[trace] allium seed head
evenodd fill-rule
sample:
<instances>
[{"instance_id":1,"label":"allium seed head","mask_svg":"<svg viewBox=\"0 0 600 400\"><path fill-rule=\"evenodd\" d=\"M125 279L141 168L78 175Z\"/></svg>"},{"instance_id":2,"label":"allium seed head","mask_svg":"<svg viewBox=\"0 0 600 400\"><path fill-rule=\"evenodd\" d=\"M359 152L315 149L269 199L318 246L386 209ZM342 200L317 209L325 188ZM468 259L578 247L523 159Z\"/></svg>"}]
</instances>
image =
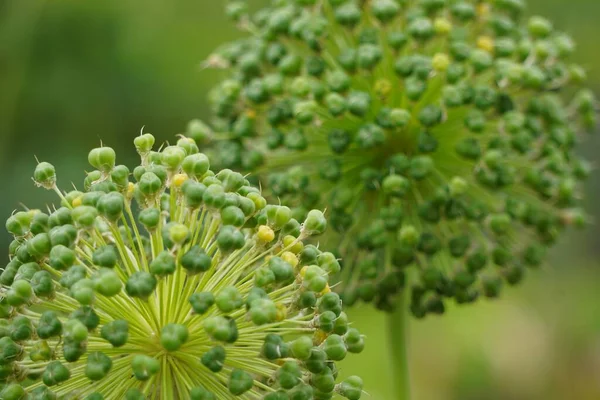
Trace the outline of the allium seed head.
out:
<instances>
[{"instance_id":1,"label":"allium seed head","mask_svg":"<svg viewBox=\"0 0 600 400\"><path fill-rule=\"evenodd\" d=\"M412 313L418 317L443 312L445 299L453 298L459 303L471 303L480 296L497 297L503 283L519 283L528 267L537 267L544 259L543 254L567 226L584 220L578 208L579 182L589 175L589 165L573 152L581 133L596 126L596 101L591 91L581 87L586 73L569 61L575 47L569 36L556 30L548 20L540 17L524 18L524 0L273 0L270 6L249 15L243 1L230 1L227 12L249 34L247 38L225 45L211 57L230 70L229 77L218 85L211 97L215 115L211 150L222 167L257 172L267 193L290 207L293 217L302 219L312 207L329 210L330 232L326 243L337 247L344 261L338 288L347 304L372 300L379 308L392 309L398 293L406 286L412 287Z\"/></svg>"},{"instance_id":2,"label":"allium seed head","mask_svg":"<svg viewBox=\"0 0 600 400\"><path fill-rule=\"evenodd\" d=\"M312 235L323 233L326 223L321 212L312 210L302 223L293 217L288 207L267 205L259 190L249 184L243 175L229 170L211 172L208 158L199 152L194 140L184 138L158 152L152 151L154 136L145 133L134 141L143 163L133 170L133 182L127 167L116 164L115 150L104 146L89 152L89 162L96 170L88 173L83 190L64 193L57 188L54 167L47 163L38 164L34 176L36 183L59 193L61 202L47 214L36 210L17 212L8 219L6 227L15 238L10 247L10 261L0 275L0 398L5 400L73 398L82 399L183 399L202 400L229 399L330 399L336 393L351 400L361 398L363 382L355 376L338 383L335 362L364 348L363 336L349 324L339 296L329 290L329 277L340 271L337 259L331 254L302 243Z\"/></svg>"}]
</instances>

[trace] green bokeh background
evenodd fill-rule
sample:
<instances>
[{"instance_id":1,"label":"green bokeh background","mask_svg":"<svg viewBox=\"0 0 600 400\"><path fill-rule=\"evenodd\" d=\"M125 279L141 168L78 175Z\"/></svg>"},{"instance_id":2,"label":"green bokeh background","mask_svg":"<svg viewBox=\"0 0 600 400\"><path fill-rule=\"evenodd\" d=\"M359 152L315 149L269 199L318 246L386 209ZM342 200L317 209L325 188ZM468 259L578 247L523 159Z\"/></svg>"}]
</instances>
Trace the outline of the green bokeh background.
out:
<instances>
[{"instance_id":1,"label":"green bokeh background","mask_svg":"<svg viewBox=\"0 0 600 400\"><path fill-rule=\"evenodd\" d=\"M135 158L131 140L142 130L153 133L160 142L173 138L191 118L208 117L207 94L220 72L201 69L201 63L218 44L239 35L223 15L221 0L0 0L0 177L1 181L0 214L5 218L23 202L32 208L41 208L54 199L51 193L35 188L30 178L36 162L34 156L55 163L62 188L83 181L87 151L101 141L117 149L121 163ZM410 334L412 380L415 400L531 400L600 400L600 230L594 225L586 233L575 233L563 240L543 269L531 272L526 284L508 291L501 301L481 302L476 306L452 307L444 317L411 322ZM600 0L530 0L529 13L549 16L561 30L569 31L580 45L575 59L589 69L591 85L600 92L600 25ZM354 322L367 336L367 349L362 355L350 358L341 365L343 375L361 374L371 399L391 400L392 377L386 364L385 327L383 316L365 307L352 311ZM600 174L595 175L587 189L588 210L598 216ZM581 147L591 160L599 159L600 141L592 136ZM0 236L0 247L6 249L10 238L3 230ZM0 252L0 258L6 260L6 252Z\"/></svg>"}]
</instances>

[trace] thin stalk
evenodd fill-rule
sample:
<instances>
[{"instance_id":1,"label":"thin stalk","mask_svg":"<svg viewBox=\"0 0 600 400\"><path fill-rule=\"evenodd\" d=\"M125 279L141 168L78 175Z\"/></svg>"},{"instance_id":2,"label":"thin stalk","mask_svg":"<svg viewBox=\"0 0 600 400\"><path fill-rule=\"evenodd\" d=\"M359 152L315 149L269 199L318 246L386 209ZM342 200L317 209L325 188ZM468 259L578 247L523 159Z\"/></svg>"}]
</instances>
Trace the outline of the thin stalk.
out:
<instances>
[{"instance_id":1,"label":"thin stalk","mask_svg":"<svg viewBox=\"0 0 600 400\"><path fill-rule=\"evenodd\" d=\"M406 293L402 293L394 312L387 315L388 346L390 353L390 359L392 366L392 381L394 385L395 397L396 400L410 400L411 396L410 387L410 379L408 359L408 317L406 309L407 302Z\"/></svg>"}]
</instances>

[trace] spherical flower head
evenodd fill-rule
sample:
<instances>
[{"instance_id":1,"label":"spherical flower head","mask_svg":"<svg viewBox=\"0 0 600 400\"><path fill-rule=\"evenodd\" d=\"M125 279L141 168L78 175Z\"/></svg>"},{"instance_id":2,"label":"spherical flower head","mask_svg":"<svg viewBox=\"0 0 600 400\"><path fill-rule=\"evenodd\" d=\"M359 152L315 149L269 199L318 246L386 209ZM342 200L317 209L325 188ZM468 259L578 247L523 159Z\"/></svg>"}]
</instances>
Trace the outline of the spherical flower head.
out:
<instances>
[{"instance_id":1,"label":"spherical flower head","mask_svg":"<svg viewBox=\"0 0 600 400\"><path fill-rule=\"evenodd\" d=\"M288 205L297 219L305 216L310 208L328 209L330 229L325 242L337 248L344 262L338 287L347 305L361 299L390 311L403 288L411 288L411 310L416 317L444 312L446 299L469 304L481 296L498 297L503 283L519 283L529 267L537 267L544 259L543 254L569 225L580 225L586 219L578 208L580 183L589 174L589 165L573 152L581 134L595 126L597 104L591 92L581 86L585 81L584 69L568 61L575 47L571 39L542 17L524 17L524 0L469 1L423 0L408 1L386 0L275 0L266 8L249 15L243 1L231 1L227 10L240 27L251 33L245 39L223 46L212 57L232 72L211 94L215 115L212 150L223 167L257 172L266 193Z\"/></svg>"},{"instance_id":2,"label":"spherical flower head","mask_svg":"<svg viewBox=\"0 0 600 400\"><path fill-rule=\"evenodd\" d=\"M81 191L62 192L57 188L54 167L46 163L37 164L35 182L58 193L61 203L46 213L36 210L17 212L8 219L6 227L15 238L9 249L10 261L0 275L1 288L0 313L0 396L1 400L73 398L86 399L183 399L204 400L227 399L328 399L337 394L352 400L362 397L362 381L356 376L338 382L336 362L364 349L363 335L350 326L339 295L330 291L329 278L339 272L339 264L334 255L304 243L310 236L322 233L326 225L322 212L314 210L302 223L292 217L289 207L269 205L261 194L243 175L229 170L211 172L208 158L199 152L194 140L182 137L175 146L164 146L162 151L153 151L154 137L146 133L134 141L142 162L132 170L116 163L116 152L105 145L89 152L89 163L96 169L88 173Z\"/></svg>"}]
</instances>

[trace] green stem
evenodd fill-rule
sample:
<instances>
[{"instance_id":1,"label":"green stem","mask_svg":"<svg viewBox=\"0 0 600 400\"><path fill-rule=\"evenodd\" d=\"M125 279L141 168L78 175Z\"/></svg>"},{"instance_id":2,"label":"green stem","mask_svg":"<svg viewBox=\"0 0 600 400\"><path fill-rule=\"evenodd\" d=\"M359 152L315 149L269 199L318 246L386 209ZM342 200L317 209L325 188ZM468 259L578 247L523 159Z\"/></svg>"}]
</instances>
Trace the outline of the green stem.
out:
<instances>
[{"instance_id":1,"label":"green stem","mask_svg":"<svg viewBox=\"0 0 600 400\"><path fill-rule=\"evenodd\" d=\"M408 359L408 344L407 329L408 317L406 309L406 294L403 293L397 304L394 312L387 315L388 342L392 367L392 381L394 384L395 395L394 399L399 400L410 400L411 396L410 389L410 377Z\"/></svg>"}]
</instances>

